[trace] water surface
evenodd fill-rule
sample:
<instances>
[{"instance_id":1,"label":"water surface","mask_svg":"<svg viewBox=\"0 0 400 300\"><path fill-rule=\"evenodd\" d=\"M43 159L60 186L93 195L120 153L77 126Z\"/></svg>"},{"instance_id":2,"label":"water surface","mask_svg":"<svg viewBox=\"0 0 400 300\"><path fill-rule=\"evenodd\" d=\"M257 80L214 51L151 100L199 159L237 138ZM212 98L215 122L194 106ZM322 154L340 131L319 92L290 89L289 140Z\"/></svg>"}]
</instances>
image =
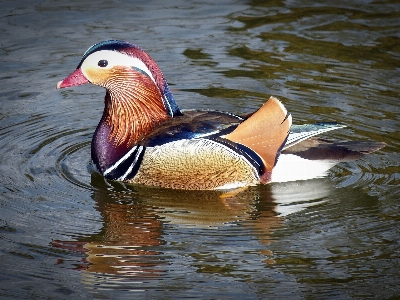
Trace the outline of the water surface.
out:
<instances>
[{"instance_id":1,"label":"water surface","mask_svg":"<svg viewBox=\"0 0 400 300\"><path fill-rule=\"evenodd\" d=\"M0 186L0 295L1 299L54 298L98 298L177 299L181 298L220 299L310 298L335 299L395 298L399 292L400 235L399 195L400 171L399 167L400 7L395 1L343 1L327 4L323 1L185 1L106 1L43 1L39 3L18 0L1 2L1 35ZM327 135L340 139L376 140L388 143L385 148L356 162L342 163L332 169L327 177L308 181L252 187L241 193L222 197L220 193L179 191L129 185L106 181L94 170L90 162L90 141L103 109L103 89L89 85L61 91L55 90L55 83L74 70L85 50L93 44L111 38L125 40L141 46L157 61L169 83L181 108L215 109L237 113L248 113L258 108L271 94L280 98L292 114L295 123L322 121L335 121L347 124L347 128Z\"/></svg>"}]
</instances>

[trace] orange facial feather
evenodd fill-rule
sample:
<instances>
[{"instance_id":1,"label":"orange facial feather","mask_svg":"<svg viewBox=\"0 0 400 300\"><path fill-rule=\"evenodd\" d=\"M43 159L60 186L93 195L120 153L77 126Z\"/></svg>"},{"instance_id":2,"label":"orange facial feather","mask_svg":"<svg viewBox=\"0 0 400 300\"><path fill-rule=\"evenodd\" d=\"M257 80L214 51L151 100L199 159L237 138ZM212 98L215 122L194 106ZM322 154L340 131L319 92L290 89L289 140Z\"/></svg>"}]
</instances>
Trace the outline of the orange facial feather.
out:
<instances>
[{"instance_id":1,"label":"orange facial feather","mask_svg":"<svg viewBox=\"0 0 400 300\"><path fill-rule=\"evenodd\" d=\"M105 101L106 118L105 122L111 129L110 140L114 139L115 146L119 146L123 144L128 148L134 145L151 133L157 124L169 118L167 114L162 100L162 96L158 88L154 83L151 78L139 72L122 68L112 68L112 74L104 84L107 89Z\"/></svg>"}]
</instances>

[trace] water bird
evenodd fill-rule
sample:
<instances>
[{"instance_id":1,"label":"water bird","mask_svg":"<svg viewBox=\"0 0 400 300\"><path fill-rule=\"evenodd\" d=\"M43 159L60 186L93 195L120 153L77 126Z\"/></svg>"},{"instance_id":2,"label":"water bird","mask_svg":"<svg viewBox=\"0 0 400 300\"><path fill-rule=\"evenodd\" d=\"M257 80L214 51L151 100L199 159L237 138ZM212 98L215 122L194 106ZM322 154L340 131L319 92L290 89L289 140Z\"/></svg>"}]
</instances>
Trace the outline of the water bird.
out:
<instances>
[{"instance_id":1,"label":"water bird","mask_svg":"<svg viewBox=\"0 0 400 300\"><path fill-rule=\"evenodd\" d=\"M352 160L382 148L386 144L372 141L359 142L345 141L334 141L314 136L346 126L333 122L298 125L292 125L292 116L278 99L271 96L268 101L255 112L244 116L231 113L208 110L180 110L165 78L159 67L151 57L139 47L128 42L116 40L107 40L94 45L86 51L76 69L67 77L56 84L58 89L90 83L106 88L103 114L93 136L91 147L92 161L100 173L107 179L168 188L193 190L236 189L258 184L309 179L323 175L338 162Z\"/></svg>"}]
</instances>

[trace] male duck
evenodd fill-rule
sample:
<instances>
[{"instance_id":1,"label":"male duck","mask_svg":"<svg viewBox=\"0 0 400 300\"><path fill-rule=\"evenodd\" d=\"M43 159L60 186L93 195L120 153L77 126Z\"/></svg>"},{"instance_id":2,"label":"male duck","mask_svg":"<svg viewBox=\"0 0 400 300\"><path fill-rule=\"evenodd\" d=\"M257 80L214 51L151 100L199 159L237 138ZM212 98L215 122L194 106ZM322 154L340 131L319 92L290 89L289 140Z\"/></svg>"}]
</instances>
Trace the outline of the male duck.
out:
<instances>
[{"instance_id":1,"label":"male duck","mask_svg":"<svg viewBox=\"0 0 400 300\"><path fill-rule=\"evenodd\" d=\"M248 116L242 116L216 111L192 110L180 111L160 69L150 56L133 44L116 40L110 40L96 44L87 50L75 71L56 85L58 89L90 83L106 88L104 112L93 137L91 148L91 155L94 163L103 176L109 179L147 185L181 189L229 189L276 181L286 181L312 178L321 175L339 161L354 159L383 147L384 143L368 142L345 142L333 143L329 140L310 138L318 134L345 126L335 123L320 123L304 125L292 125L292 118L280 101L272 97L256 112Z\"/></svg>"}]
</instances>

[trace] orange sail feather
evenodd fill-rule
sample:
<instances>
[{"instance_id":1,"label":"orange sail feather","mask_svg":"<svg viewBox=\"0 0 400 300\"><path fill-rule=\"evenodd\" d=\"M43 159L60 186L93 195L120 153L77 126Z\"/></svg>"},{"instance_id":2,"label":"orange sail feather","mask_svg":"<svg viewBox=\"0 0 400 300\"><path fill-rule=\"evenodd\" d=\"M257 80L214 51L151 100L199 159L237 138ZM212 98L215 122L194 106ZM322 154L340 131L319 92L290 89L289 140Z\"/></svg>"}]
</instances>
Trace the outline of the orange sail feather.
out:
<instances>
[{"instance_id":1,"label":"orange sail feather","mask_svg":"<svg viewBox=\"0 0 400 300\"><path fill-rule=\"evenodd\" d=\"M258 110L242 123L231 133L224 137L234 142L242 144L248 147L257 153L262 158L266 168L266 171L271 171L275 163L278 152L280 150L288 135L292 122L291 116L280 101L274 97L270 97L268 101Z\"/></svg>"}]
</instances>

